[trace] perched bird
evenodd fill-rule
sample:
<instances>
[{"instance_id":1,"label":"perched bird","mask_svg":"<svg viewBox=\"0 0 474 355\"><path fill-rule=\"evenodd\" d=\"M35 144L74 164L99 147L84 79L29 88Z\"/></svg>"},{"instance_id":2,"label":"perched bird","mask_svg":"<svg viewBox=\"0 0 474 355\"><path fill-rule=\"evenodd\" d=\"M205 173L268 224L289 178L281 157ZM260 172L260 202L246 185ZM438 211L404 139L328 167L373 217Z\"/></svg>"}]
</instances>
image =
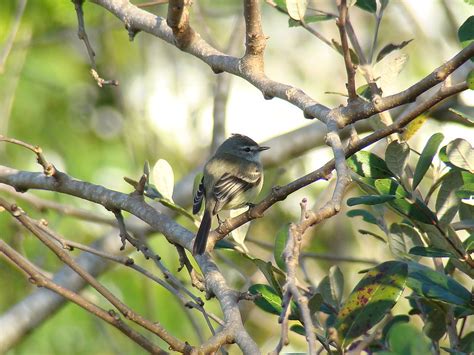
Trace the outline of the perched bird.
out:
<instances>
[{"instance_id":1,"label":"perched bird","mask_svg":"<svg viewBox=\"0 0 474 355\"><path fill-rule=\"evenodd\" d=\"M222 210L237 209L249 204L259 193L263 184L263 171L260 159L260 152L269 149L269 147L259 145L249 137L238 134L234 134L219 146L216 152L205 165L202 179L194 197L193 208L193 213L198 214L204 197L205 201L204 213L193 247L193 255L205 253L208 236L211 226L212 217Z\"/></svg>"}]
</instances>

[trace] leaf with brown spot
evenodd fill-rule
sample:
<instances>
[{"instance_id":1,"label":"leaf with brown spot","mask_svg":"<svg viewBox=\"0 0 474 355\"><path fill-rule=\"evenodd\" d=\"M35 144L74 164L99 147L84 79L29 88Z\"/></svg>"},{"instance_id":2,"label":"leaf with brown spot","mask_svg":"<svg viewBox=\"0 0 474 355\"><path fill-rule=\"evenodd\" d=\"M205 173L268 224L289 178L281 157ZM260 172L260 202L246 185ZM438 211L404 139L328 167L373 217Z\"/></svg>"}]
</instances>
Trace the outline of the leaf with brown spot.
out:
<instances>
[{"instance_id":1,"label":"leaf with brown spot","mask_svg":"<svg viewBox=\"0 0 474 355\"><path fill-rule=\"evenodd\" d=\"M397 302L405 287L408 270L407 263L396 261L388 261L370 269L354 289L339 312L337 318L335 326L337 330L341 344L343 347L378 323L385 315Z\"/></svg>"}]
</instances>

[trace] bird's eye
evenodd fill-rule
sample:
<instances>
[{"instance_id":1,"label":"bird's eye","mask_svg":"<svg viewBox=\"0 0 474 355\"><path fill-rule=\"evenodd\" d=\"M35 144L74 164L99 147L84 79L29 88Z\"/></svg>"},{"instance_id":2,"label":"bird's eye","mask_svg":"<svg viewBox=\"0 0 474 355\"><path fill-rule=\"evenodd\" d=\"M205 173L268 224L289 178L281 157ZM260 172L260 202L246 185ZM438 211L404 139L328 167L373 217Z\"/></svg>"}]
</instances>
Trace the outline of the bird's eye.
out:
<instances>
[{"instance_id":1,"label":"bird's eye","mask_svg":"<svg viewBox=\"0 0 474 355\"><path fill-rule=\"evenodd\" d=\"M243 150L246 152L250 152L251 151L250 147L245 147Z\"/></svg>"}]
</instances>

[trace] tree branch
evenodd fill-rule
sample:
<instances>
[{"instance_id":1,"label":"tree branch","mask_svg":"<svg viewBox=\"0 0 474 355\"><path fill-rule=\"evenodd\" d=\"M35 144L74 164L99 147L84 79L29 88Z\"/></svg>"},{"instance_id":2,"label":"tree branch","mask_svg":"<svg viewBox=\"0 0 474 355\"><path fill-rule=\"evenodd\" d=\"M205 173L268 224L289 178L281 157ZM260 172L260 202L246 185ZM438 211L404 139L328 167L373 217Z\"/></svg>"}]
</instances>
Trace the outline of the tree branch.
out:
<instances>
[{"instance_id":1,"label":"tree branch","mask_svg":"<svg viewBox=\"0 0 474 355\"><path fill-rule=\"evenodd\" d=\"M67 265L77 273L121 312L127 318L158 336L171 346L175 350L183 352L191 350L189 344L182 342L172 336L157 322L152 322L139 315L128 307L106 288L94 278L91 274L86 271L64 250L45 235L41 231L31 220L18 206L10 204L0 197L0 205L3 207L25 227L33 233L44 244L57 255L59 259Z\"/></svg>"},{"instance_id":2,"label":"tree branch","mask_svg":"<svg viewBox=\"0 0 474 355\"><path fill-rule=\"evenodd\" d=\"M348 9L347 7L346 0L338 0L339 17L336 22L339 32L340 36L343 55L348 80L347 83L347 88L349 99L349 103L357 99L358 97L356 92L355 79L355 70L350 55L350 51L346 31L346 22Z\"/></svg>"},{"instance_id":3,"label":"tree branch","mask_svg":"<svg viewBox=\"0 0 474 355\"><path fill-rule=\"evenodd\" d=\"M0 251L9 259L15 263L17 267L28 274L31 282L39 287L44 287L73 302L82 308L100 318L118 329L128 337L146 350L153 354L168 354L163 350L156 345L152 343L145 337L131 328L113 311L106 311L92 303L78 294L63 287L54 282L43 275L36 269L22 256L0 239Z\"/></svg>"},{"instance_id":4,"label":"tree branch","mask_svg":"<svg viewBox=\"0 0 474 355\"><path fill-rule=\"evenodd\" d=\"M327 178L335 167L335 160L332 159L320 168L282 187L274 187L271 193L258 204L245 213L230 219L228 219L215 230L210 233L208 243L211 244L222 238L236 228L251 220L262 217L267 209L277 202L283 200L290 194L318 180ZM409 123L423 113L444 99L467 89L469 87L465 81L461 83L447 87L443 86L433 95L428 99L402 115L392 124L376 131L368 136L349 146L344 149L344 154L346 159L358 151L388 136L393 133L398 132ZM315 219L307 219L314 224L319 222L319 218L325 219L337 213L333 206L327 205L323 212Z\"/></svg>"},{"instance_id":5,"label":"tree branch","mask_svg":"<svg viewBox=\"0 0 474 355\"><path fill-rule=\"evenodd\" d=\"M78 23L78 38L83 41L86 47L89 57L91 65L91 73L92 77L96 80L98 86L102 87L105 85L109 85L118 86L119 84L117 80L106 80L100 77L97 70L95 59L95 53L89 41L88 36L85 29L83 8L82 7L85 0L71 0L74 4L76 12Z\"/></svg>"},{"instance_id":6,"label":"tree branch","mask_svg":"<svg viewBox=\"0 0 474 355\"><path fill-rule=\"evenodd\" d=\"M168 6L167 25L172 29L174 36L175 40L175 44L178 48L183 49L190 45L194 38L195 34L189 23L189 8L191 4L191 0L170 0Z\"/></svg>"},{"instance_id":7,"label":"tree branch","mask_svg":"<svg viewBox=\"0 0 474 355\"><path fill-rule=\"evenodd\" d=\"M267 99L275 97L285 100L300 108L306 117L310 118L314 117L326 123L329 112L329 108L317 102L300 89L274 81L262 74L257 76L253 71L244 70L240 59L223 53L214 48L198 36L193 36L193 40L186 47L181 49L200 59L210 66L215 73L224 71L241 77L259 89ZM446 79L447 76L474 55L474 42L461 51L451 59L436 69L426 77L402 92L370 102L359 100L353 102L341 110L343 120L337 124L341 128L354 122L401 105L414 101L418 96ZM172 29L168 26L163 18L149 13L133 5L127 0L90 0L111 12L129 27L144 31L160 38L171 44L176 45Z\"/></svg>"},{"instance_id":8,"label":"tree branch","mask_svg":"<svg viewBox=\"0 0 474 355\"><path fill-rule=\"evenodd\" d=\"M301 109L307 117L315 117L325 122L325 115L330 111L327 107L318 103L301 90L292 86L276 82L263 75L255 75L255 73L244 70L240 59L236 57L224 54L196 35L193 39L187 46L180 49L200 59L210 66L214 72L219 73L224 71L243 78L260 90L266 98L278 97L295 105ZM154 15L133 5L127 0L89 0L92 2L106 9L116 16L128 26L151 34L173 45L176 45L172 29L167 24L163 18Z\"/></svg>"}]
</instances>

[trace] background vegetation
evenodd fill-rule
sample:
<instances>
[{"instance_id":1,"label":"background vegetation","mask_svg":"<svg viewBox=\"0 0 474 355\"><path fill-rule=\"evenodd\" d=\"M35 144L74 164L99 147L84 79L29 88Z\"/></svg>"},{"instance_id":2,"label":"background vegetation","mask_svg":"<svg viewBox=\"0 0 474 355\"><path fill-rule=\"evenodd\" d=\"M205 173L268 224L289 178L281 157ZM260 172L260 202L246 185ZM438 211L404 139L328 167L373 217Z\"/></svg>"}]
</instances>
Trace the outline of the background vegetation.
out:
<instances>
[{"instance_id":1,"label":"background vegetation","mask_svg":"<svg viewBox=\"0 0 474 355\"><path fill-rule=\"evenodd\" d=\"M348 160L354 182L347 189L340 213L305 232L298 276L313 293L310 305L322 327L318 332L329 343L333 338L326 331L335 326L347 346L360 335L366 341L366 332L391 309L391 315L377 328L382 334L369 344L376 350L399 354L440 352L467 353L474 351L472 287L473 266L459 255L451 240L464 241L463 252L472 254L473 206L462 202L473 191L472 144L473 89L449 98L423 115L412 124L399 144L381 141ZM171 164L176 183L190 174L209 157L213 135L212 113L218 77L203 62L148 34L138 33L131 42L122 22L100 7L86 1L84 8L87 32L96 54L96 67L102 78L119 80L119 86L98 87L89 72L91 65L84 43L77 38L77 19L72 2L7 0L0 3L0 42L6 56L0 55L0 134L40 146L48 160L70 176L128 194L134 189L122 179L124 175L138 180L146 160L153 164L161 157ZM386 7L373 56L388 44L414 40L389 54L373 67L384 96L398 92L419 81L469 44L460 42L458 28L467 22L466 36L473 38L473 7L469 1L393 1ZM265 218L252 221L246 243L251 259L232 249L217 249L213 256L231 287L243 292L262 293L265 297L239 304L246 328L264 353L273 350L280 337L278 288L253 258L273 262L273 267L285 270L281 252L287 236L287 225L300 219L299 201L305 196L314 210L330 200L334 181L315 183L295 192L266 212ZM331 108L346 103L346 75L342 56L301 26L292 26L281 0L261 3L264 33L269 36L265 57L266 73L274 80L295 85ZM142 349L107 324L69 302L6 353L11 354L42 354L141 353ZM97 278L133 309L151 320L158 320L172 335L197 345L200 341L211 336L204 320L155 283L123 265L112 266ZM226 133L241 132L261 142L307 125L326 130L321 123L306 120L298 109L278 99L267 101L248 82L231 76L226 108ZM232 50L242 56L245 32L236 24L242 16L241 1L197 1L191 8L191 22L196 31L219 48L226 48L233 32L242 36ZM21 206L31 218L48 220L48 226L72 241L89 244L111 231L107 224L89 222L21 199L1 183L0 196ZM382 294L381 304L348 332L335 315L359 294L351 293L363 276L360 272L389 260L379 271L385 282L400 283L392 295ZM302 150L286 155L283 161L268 164L262 196L268 196L273 185L284 185L323 165L332 155L320 138ZM0 238L20 252L42 270L55 274L64 264L4 211L0 215ZM36 289L20 271L4 257L0 262L0 316ZM375 13L362 2L350 8L350 16L365 53L370 52L376 21ZM31 152L19 146L1 142L0 151L1 165L28 171L42 171ZM158 232L147 239L169 270L190 286L189 276L176 271L180 264L174 247ZM28 191L33 196L84 209L108 219L114 216L101 206L59 193ZM291 318L290 344L284 351L307 351L300 314ZM330 39L340 39L333 19L308 24ZM445 151L456 138L465 138L457 145L470 155L464 164ZM337 13L335 1L310 1L308 13L315 8ZM452 83L465 80L473 65L467 62L449 78ZM107 309L111 307L90 287L85 288L82 295ZM359 127L361 136L381 126L377 114L370 123ZM193 196L175 191L177 203L189 209ZM167 4L146 7L147 11L166 18ZM148 269L151 265L139 252L129 251L136 263ZM206 309L221 316L217 300L206 301ZM176 220L194 233L196 226L180 214ZM363 95L364 76L357 72L358 94ZM11 50L7 50L10 34L18 24ZM395 118L404 113L406 106L390 111ZM229 352L238 352L237 346L230 346ZM70 254L77 257L81 252L76 249ZM273 270L277 279L284 273Z\"/></svg>"}]
</instances>

